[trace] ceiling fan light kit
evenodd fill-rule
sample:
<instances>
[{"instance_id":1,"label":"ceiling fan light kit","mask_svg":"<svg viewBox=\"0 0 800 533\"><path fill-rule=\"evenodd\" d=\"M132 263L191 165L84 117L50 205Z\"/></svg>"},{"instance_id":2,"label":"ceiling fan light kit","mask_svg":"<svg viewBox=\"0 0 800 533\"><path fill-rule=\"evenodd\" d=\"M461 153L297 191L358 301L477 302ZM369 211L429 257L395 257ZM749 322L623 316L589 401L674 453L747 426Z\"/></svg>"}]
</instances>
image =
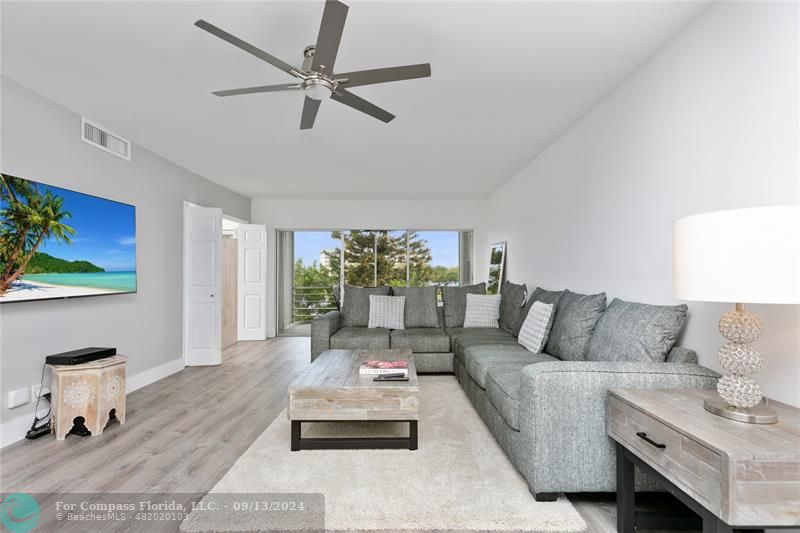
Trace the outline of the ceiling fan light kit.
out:
<instances>
[{"instance_id":1,"label":"ceiling fan light kit","mask_svg":"<svg viewBox=\"0 0 800 533\"><path fill-rule=\"evenodd\" d=\"M394 115L348 91L352 87L427 77L431 75L430 63L366 70L334 75L334 66L349 7L337 0L326 0L316 45L309 45L304 49L302 66L297 68L201 19L195 25L283 71L298 79L295 83L215 91L211 94L222 97L272 92L302 90L305 96L301 119L300 129L309 129L313 127L321 101L331 99L369 115L386 123L394 119Z\"/></svg>"}]
</instances>

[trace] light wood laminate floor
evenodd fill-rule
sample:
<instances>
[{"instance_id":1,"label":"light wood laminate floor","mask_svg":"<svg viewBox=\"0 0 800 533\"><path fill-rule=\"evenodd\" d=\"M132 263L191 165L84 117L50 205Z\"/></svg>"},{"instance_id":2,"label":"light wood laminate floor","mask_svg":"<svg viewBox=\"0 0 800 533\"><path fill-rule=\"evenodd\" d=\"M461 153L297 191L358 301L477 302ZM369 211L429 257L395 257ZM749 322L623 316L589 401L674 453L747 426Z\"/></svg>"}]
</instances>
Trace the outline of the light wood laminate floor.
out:
<instances>
[{"instance_id":1,"label":"light wood laminate floor","mask_svg":"<svg viewBox=\"0 0 800 533\"><path fill-rule=\"evenodd\" d=\"M110 425L101 436L82 438L70 435L64 442L47 437L34 441L21 441L0 450L0 492L63 493L111 492L126 493L204 493L212 487L285 407L287 387L309 364L309 338L282 337L262 342L241 342L225 350L220 367L191 367L128 395L126 425ZM569 496L593 531L615 532L615 508L613 495L575 495Z\"/></svg>"}]
</instances>

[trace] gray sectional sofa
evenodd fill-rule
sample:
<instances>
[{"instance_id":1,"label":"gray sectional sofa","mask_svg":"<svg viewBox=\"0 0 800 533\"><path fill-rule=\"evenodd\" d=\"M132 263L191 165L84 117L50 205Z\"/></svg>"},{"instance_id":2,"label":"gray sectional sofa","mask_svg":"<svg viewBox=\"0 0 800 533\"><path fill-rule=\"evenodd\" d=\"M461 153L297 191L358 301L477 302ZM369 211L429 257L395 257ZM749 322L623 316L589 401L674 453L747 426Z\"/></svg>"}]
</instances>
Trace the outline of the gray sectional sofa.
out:
<instances>
[{"instance_id":1,"label":"gray sectional sofa","mask_svg":"<svg viewBox=\"0 0 800 533\"><path fill-rule=\"evenodd\" d=\"M386 348L393 347L412 348L418 372L453 372L477 411L517 469L523 474L537 500L553 500L562 492L608 492L616 489L614 446L606 434L606 395L609 388L714 388L718 374L697 364L696 352L674 345L686 321L687 306L657 306L614 300L607 307L605 294L583 295L568 291L548 291L537 287L523 307L525 287L507 282L502 287L503 301L497 328L463 328L466 292L484 293L484 284L443 290L444 307L438 308L436 327L431 326L392 331L359 327L362 317L352 315L354 306L364 312L364 296L345 293L341 311L332 312L312 322L312 360L326 349ZM532 353L519 344L517 338L528 311L535 300L554 305L554 319L543 353ZM658 488L644 477L636 480L639 490ZM406 299L406 319L417 312L413 299ZM388 288L377 288L381 294L388 294ZM429 316L424 324L434 324Z\"/></svg>"}]
</instances>

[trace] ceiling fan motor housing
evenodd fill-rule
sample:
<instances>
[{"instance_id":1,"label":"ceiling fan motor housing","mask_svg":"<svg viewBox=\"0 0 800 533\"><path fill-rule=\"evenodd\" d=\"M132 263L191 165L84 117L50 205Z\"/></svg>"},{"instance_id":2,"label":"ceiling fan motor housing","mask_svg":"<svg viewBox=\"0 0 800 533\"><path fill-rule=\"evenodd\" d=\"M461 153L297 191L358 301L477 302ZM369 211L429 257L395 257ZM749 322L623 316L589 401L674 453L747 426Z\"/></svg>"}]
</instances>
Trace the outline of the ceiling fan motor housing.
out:
<instances>
[{"instance_id":1,"label":"ceiling fan motor housing","mask_svg":"<svg viewBox=\"0 0 800 533\"><path fill-rule=\"evenodd\" d=\"M323 100L329 98L336 88L335 84L320 75L313 75L303 81L303 89L306 95L311 98L317 100Z\"/></svg>"}]
</instances>

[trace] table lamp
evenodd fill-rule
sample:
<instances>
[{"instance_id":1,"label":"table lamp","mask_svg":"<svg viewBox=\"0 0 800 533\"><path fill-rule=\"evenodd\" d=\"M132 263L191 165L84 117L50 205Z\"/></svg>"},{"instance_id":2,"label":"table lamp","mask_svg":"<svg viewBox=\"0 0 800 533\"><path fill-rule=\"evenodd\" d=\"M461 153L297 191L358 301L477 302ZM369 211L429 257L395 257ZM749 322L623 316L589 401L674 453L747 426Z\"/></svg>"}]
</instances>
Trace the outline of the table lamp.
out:
<instances>
[{"instance_id":1,"label":"table lamp","mask_svg":"<svg viewBox=\"0 0 800 533\"><path fill-rule=\"evenodd\" d=\"M745 309L744 303L783 304L800 304L800 206L774 206L720 211L685 217L673 222L673 294L676 299L735 303L735 308L721 316L718 330L728 341L717 353L725 373L717 383L718 398L706 400L704 409L720 416L742 422L768 424L777 422L777 414L762 397L761 389L753 377L762 366L762 356L750 345L762 335L763 325L759 318Z\"/></svg>"}]
</instances>

